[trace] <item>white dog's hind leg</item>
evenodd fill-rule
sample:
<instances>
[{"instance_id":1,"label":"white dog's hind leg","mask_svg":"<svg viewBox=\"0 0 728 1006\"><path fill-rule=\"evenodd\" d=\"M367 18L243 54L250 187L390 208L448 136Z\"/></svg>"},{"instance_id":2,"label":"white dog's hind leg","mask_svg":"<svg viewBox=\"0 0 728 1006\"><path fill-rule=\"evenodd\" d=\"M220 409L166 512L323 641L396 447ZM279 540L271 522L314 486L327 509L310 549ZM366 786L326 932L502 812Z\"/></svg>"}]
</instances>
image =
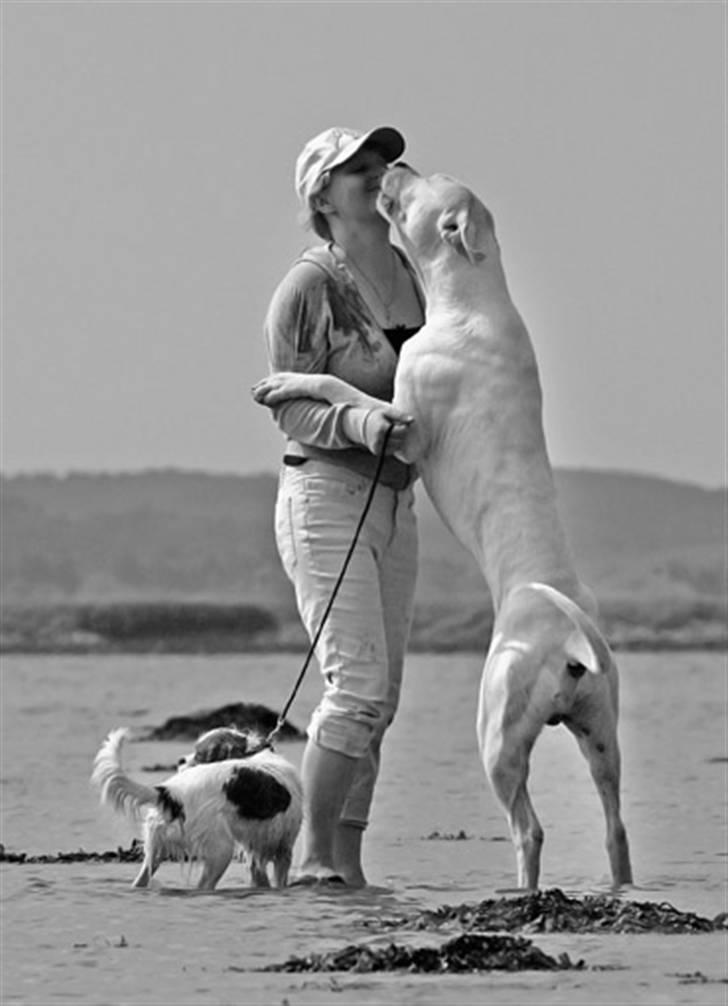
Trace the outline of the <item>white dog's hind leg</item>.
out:
<instances>
[{"instance_id":1,"label":"white dog's hind leg","mask_svg":"<svg viewBox=\"0 0 728 1006\"><path fill-rule=\"evenodd\" d=\"M611 709L600 708L591 716L580 714L577 722L564 721L574 735L587 761L604 810L606 825L606 843L614 888L633 883L633 878L626 829L621 816L620 803L620 757L616 729L616 718Z\"/></svg>"},{"instance_id":2,"label":"white dog's hind leg","mask_svg":"<svg viewBox=\"0 0 728 1006\"><path fill-rule=\"evenodd\" d=\"M530 754L541 727L540 723L531 721L528 716L529 697L525 689L511 687L514 668L514 653L500 648L500 634L494 637L482 677L478 709L477 730L482 763L491 786L507 815L517 863L517 881L519 888L537 890L540 868L540 859L544 833L534 809L527 788Z\"/></svg>"},{"instance_id":3,"label":"white dog's hind leg","mask_svg":"<svg viewBox=\"0 0 728 1006\"><path fill-rule=\"evenodd\" d=\"M506 811L515 852L517 867L517 882L520 889L537 890L540 868L540 859L544 833L534 809L527 788L530 752L533 742L523 737L515 739L511 733L506 738L500 725L491 719L486 730L482 755L486 774L495 794Z\"/></svg>"}]
</instances>

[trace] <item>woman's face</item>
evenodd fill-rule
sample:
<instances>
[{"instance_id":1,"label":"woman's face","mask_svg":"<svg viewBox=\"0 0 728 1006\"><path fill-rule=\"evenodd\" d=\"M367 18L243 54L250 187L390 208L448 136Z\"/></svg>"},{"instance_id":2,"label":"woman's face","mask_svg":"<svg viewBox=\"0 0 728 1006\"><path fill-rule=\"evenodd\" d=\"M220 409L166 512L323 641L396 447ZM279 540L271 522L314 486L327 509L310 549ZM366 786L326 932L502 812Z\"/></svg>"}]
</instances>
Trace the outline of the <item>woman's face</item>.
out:
<instances>
[{"instance_id":1,"label":"woman's face","mask_svg":"<svg viewBox=\"0 0 728 1006\"><path fill-rule=\"evenodd\" d=\"M381 180L387 166L385 158L376 149L364 147L346 162L331 171L328 185L322 193L323 199L340 218L361 221L377 217L376 202Z\"/></svg>"}]
</instances>

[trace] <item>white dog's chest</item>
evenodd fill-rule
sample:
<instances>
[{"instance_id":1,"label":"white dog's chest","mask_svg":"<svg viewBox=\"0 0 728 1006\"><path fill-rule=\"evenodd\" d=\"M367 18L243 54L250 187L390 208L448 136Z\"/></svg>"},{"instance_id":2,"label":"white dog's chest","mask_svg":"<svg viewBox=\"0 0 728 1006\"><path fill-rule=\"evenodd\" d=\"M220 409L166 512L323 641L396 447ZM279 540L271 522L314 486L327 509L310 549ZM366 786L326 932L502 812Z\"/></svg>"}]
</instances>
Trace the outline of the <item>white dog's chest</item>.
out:
<instances>
[{"instance_id":1,"label":"white dog's chest","mask_svg":"<svg viewBox=\"0 0 728 1006\"><path fill-rule=\"evenodd\" d=\"M456 537L490 572L502 563L494 554L514 523L520 526L551 525L553 487L541 420L542 399L536 361L526 328L517 316L507 324L484 323L463 332L428 325L408 342L403 350L395 381L395 403L414 415L413 453L422 481L437 510ZM539 515L534 514L534 499L538 500Z\"/></svg>"},{"instance_id":2,"label":"white dog's chest","mask_svg":"<svg viewBox=\"0 0 728 1006\"><path fill-rule=\"evenodd\" d=\"M499 464L499 458L521 451L524 444L541 446L541 392L535 356L525 327L517 315L507 323L498 318L499 324L488 318L469 325L467 330L430 323L405 344L396 373L394 402L414 416L417 435L417 460L424 465L434 462L438 467L453 468L461 474L476 462L481 468Z\"/></svg>"}]
</instances>

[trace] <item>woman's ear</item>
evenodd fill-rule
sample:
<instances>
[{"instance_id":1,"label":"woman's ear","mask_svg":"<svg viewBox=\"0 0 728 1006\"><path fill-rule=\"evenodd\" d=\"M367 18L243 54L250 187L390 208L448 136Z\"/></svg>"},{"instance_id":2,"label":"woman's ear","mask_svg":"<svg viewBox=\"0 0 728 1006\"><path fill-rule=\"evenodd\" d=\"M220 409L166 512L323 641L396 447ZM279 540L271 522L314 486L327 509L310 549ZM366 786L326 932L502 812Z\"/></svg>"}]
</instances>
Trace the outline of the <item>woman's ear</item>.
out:
<instances>
[{"instance_id":1,"label":"woman's ear","mask_svg":"<svg viewBox=\"0 0 728 1006\"><path fill-rule=\"evenodd\" d=\"M311 197L310 204L312 212L326 215L330 215L335 210L323 192L322 193L318 193Z\"/></svg>"},{"instance_id":2,"label":"woman's ear","mask_svg":"<svg viewBox=\"0 0 728 1006\"><path fill-rule=\"evenodd\" d=\"M322 192L312 198L312 207L315 212L325 214L331 212L331 205Z\"/></svg>"}]
</instances>

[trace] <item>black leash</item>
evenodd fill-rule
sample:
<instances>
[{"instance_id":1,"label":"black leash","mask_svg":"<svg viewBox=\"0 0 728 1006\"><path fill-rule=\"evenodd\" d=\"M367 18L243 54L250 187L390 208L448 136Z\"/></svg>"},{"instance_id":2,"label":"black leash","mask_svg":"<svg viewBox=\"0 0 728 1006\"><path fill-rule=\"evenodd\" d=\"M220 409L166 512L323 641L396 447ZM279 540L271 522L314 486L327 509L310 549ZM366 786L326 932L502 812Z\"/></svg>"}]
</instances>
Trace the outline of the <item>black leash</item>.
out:
<instances>
[{"instance_id":1,"label":"black leash","mask_svg":"<svg viewBox=\"0 0 728 1006\"><path fill-rule=\"evenodd\" d=\"M258 748L249 754L271 747L274 739L283 727L288 712L298 692L315 651L318 642L330 613L353 554L366 518L370 509L381 474L385 459L386 448L393 428L391 423L385 434L378 458L378 462L369 492L346 556L319 626L312 640L301 670L285 705L279 716L275 726Z\"/></svg>"}]
</instances>

